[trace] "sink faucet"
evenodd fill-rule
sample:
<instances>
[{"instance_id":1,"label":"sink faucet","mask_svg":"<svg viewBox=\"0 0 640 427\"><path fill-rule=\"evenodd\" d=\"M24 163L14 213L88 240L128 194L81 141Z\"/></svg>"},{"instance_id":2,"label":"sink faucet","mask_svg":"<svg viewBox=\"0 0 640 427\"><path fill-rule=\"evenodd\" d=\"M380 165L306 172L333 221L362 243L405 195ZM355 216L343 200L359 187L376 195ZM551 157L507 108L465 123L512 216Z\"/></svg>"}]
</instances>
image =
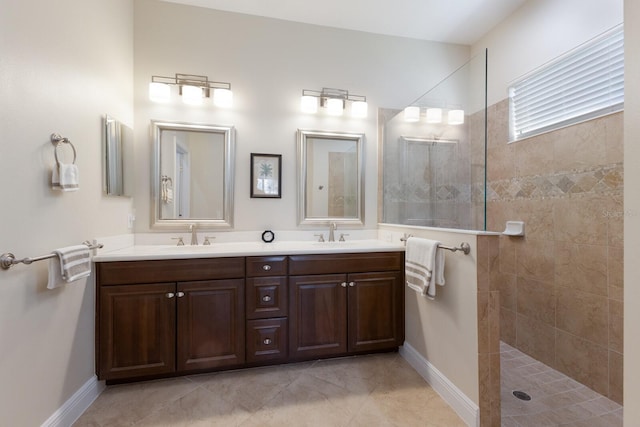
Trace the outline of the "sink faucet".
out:
<instances>
[{"instance_id":1,"label":"sink faucet","mask_svg":"<svg viewBox=\"0 0 640 427\"><path fill-rule=\"evenodd\" d=\"M189 226L189 230L191 234L191 243L189 244L197 246L198 244L197 229L196 224L190 224Z\"/></svg>"},{"instance_id":2,"label":"sink faucet","mask_svg":"<svg viewBox=\"0 0 640 427\"><path fill-rule=\"evenodd\" d=\"M329 242L333 242L335 241L334 232L337 228L337 226L335 222L331 222L329 225L329 235L328 240Z\"/></svg>"}]
</instances>

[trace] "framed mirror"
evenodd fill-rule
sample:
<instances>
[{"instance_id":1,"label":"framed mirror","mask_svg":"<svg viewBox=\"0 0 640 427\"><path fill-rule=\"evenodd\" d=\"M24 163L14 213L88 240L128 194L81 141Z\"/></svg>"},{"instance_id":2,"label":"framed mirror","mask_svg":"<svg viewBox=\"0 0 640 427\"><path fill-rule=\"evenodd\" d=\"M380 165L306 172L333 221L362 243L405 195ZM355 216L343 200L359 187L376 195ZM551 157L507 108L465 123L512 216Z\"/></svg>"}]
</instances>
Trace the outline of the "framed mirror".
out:
<instances>
[{"instance_id":1,"label":"framed mirror","mask_svg":"<svg viewBox=\"0 0 640 427\"><path fill-rule=\"evenodd\" d=\"M235 130L233 126L225 126L176 122L152 121L151 126L153 144L152 191L152 228L182 228L187 224L196 224L201 228L229 229L233 227L233 205Z\"/></svg>"},{"instance_id":2,"label":"framed mirror","mask_svg":"<svg viewBox=\"0 0 640 427\"><path fill-rule=\"evenodd\" d=\"M333 222L355 226L364 226L364 134L360 133L320 131L299 129L297 133L298 163L298 214L299 224L326 224Z\"/></svg>"},{"instance_id":3,"label":"framed mirror","mask_svg":"<svg viewBox=\"0 0 640 427\"><path fill-rule=\"evenodd\" d=\"M131 197L133 188L133 130L112 117L108 115L104 115L103 152L103 189L106 195L113 196L124 196Z\"/></svg>"}]
</instances>

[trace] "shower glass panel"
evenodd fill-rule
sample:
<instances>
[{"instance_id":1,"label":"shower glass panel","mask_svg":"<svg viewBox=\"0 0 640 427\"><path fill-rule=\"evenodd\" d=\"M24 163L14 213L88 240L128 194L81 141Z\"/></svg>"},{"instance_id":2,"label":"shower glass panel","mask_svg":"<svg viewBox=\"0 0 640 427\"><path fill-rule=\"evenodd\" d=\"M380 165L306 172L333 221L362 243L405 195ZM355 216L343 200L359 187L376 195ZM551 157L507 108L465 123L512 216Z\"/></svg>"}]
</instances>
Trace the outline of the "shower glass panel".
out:
<instances>
[{"instance_id":1,"label":"shower glass panel","mask_svg":"<svg viewBox=\"0 0 640 427\"><path fill-rule=\"evenodd\" d=\"M380 113L382 154L382 223L476 230L486 230L486 53L473 58L411 104L414 114L413 119L402 110L381 109Z\"/></svg>"}]
</instances>

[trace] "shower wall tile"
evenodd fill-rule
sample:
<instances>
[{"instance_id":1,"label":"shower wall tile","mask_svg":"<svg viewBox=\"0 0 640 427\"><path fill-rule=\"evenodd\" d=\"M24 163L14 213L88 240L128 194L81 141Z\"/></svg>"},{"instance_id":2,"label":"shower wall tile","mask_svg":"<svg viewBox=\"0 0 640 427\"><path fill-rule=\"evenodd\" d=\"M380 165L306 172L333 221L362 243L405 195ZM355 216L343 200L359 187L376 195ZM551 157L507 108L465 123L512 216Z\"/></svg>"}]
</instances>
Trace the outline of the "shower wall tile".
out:
<instances>
[{"instance_id":1,"label":"shower wall tile","mask_svg":"<svg viewBox=\"0 0 640 427\"><path fill-rule=\"evenodd\" d=\"M517 277L517 313L526 316L534 321L543 323L552 327L555 326L556 312L556 299L555 288L552 282L543 282L521 277Z\"/></svg>"},{"instance_id":2,"label":"shower wall tile","mask_svg":"<svg viewBox=\"0 0 640 427\"><path fill-rule=\"evenodd\" d=\"M548 282L553 280L554 272L554 242L546 241L526 240L526 244L520 244L516 246L517 276Z\"/></svg>"},{"instance_id":3,"label":"shower wall tile","mask_svg":"<svg viewBox=\"0 0 640 427\"><path fill-rule=\"evenodd\" d=\"M600 165L606 157L605 146L606 139L605 124L606 117L587 121L571 126L566 127L553 132L554 152L554 169L557 171L577 171Z\"/></svg>"},{"instance_id":4,"label":"shower wall tile","mask_svg":"<svg viewBox=\"0 0 640 427\"><path fill-rule=\"evenodd\" d=\"M623 300L624 287L623 283L624 267L623 268L624 260L624 250L620 247L610 247L608 249L608 295L610 299Z\"/></svg>"},{"instance_id":5,"label":"shower wall tile","mask_svg":"<svg viewBox=\"0 0 640 427\"><path fill-rule=\"evenodd\" d=\"M608 324L609 328L609 344L608 342L609 349L623 354L623 344L624 340L623 336L624 332L624 322L623 318L624 306L623 302L618 300L609 299L609 320Z\"/></svg>"},{"instance_id":6,"label":"shower wall tile","mask_svg":"<svg viewBox=\"0 0 640 427\"><path fill-rule=\"evenodd\" d=\"M501 306L500 311L500 332L501 340L506 343L516 348L516 316L515 311L508 310Z\"/></svg>"},{"instance_id":7,"label":"shower wall tile","mask_svg":"<svg viewBox=\"0 0 640 427\"><path fill-rule=\"evenodd\" d=\"M585 245L581 245L564 242L557 242L555 246L555 284L562 286L585 292L596 294L606 297L608 296L608 281L607 246Z\"/></svg>"},{"instance_id":8,"label":"shower wall tile","mask_svg":"<svg viewBox=\"0 0 640 427\"><path fill-rule=\"evenodd\" d=\"M605 121L605 132L606 138L605 143L606 159L607 163L622 163L624 158L624 140L623 133L624 129L623 122L623 111L609 116Z\"/></svg>"},{"instance_id":9,"label":"shower wall tile","mask_svg":"<svg viewBox=\"0 0 640 427\"><path fill-rule=\"evenodd\" d=\"M609 369L608 350L598 345L565 332L557 330L556 347L556 364L555 368L601 394L608 396L609 382Z\"/></svg>"},{"instance_id":10,"label":"shower wall tile","mask_svg":"<svg viewBox=\"0 0 640 427\"><path fill-rule=\"evenodd\" d=\"M515 148L512 144L505 147L489 147L487 150L487 162L488 166L487 173L487 177L488 181L502 180L506 180L515 175Z\"/></svg>"},{"instance_id":11,"label":"shower wall tile","mask_svg":"<svg viewBox=\"0 0 640 427\"><path fill-rule=\"evenodd\" d=\"M514 274L500 273L496 278L499 287L500 297L500 306L505 309L510 310L514 312L517 310L517 276Z\"/></svg>"},{"instance_id":12,"label":"shower wall tile","mask_svg":"<svg viewBox=\"0 0 640 427\"><path fill-rule=\"evenodd\" d=\"M623 354L613 351L609 351L609 390L608 397L612 400L622 405L623 403Z\"/></svg>"},{"instance_id":13,"label":"shower wall tile","mask_svg":"<svg viewBox=\"0 0 640 427\"><path fill-rule=\"evenodd\" d=\"M556 290L557 294L556 311L556 324L557 328L604 347L608 347L608 299L600 296L583 292L576 291L559 285Z\"/></svg>"},{"instance_id":14,"label":"shower wall tile","mask_svg":"<svg viewBox=\"0 0 640 427\"><path fill-rule=\"evenodd\" d=\"M551 326L545 324L518 313L516 316L516 347L525 353L551 367L555 367L555 329Z\"/></svg>"},{"instance_id":15,"label":"shower wall tile","mask_svg":"<svg viewBox=\"0 0 640 427\"><path fill-rule=\"evenodd\" d=\"M508 143L509 137L509 124L508 120L509 114L509 103L508 98L493 105L488 107L487 112L487 122L488 148L500 147Z\"/></svg>"},{"instance_id":16,"label":"shower wall tile","mask_svg":"<svg viewBox=\"0 0 640 427\"><path fill-rule=\"evenodd\" d=\"M553 209L554 232L556 241L560 241L596 245L606 245L608 240L608 225L606 219L603 214L603 206L605 206L606 199L601 197L590 197L582 199L560 199L555 201Z\"/></svg>"},{"instance_id":17,"label":"shower wall tile","mask_svg":"<svg viewBox=\"0 0 640 427\"><path fill-rule=\"evenodd\" d=\"M522 238L499 237L499 272L490 280L498 284L500 295L500 331L502 340L552 366L556 366L575 379L613 398L622 396L621 365L623 347L622 336L624 214L623 195L623 113L613 114L508 144L508 98L488 108L487 211L488 230L503 231L506 220L521 220L525 222L526 236Z\"/></svg>"},{"instance_id":18,"label":"shower wall tile","mask_svg":"<svg viewBox=\"0 0 640 427\"><path fill-rule=\"evenodd\" d=\"M554 141L551 134L546 133L514 144L516 156L516 174L513 176L523 176L547 174L551 174L555 171L554 166Z\"/></svg>"}]
</instances>

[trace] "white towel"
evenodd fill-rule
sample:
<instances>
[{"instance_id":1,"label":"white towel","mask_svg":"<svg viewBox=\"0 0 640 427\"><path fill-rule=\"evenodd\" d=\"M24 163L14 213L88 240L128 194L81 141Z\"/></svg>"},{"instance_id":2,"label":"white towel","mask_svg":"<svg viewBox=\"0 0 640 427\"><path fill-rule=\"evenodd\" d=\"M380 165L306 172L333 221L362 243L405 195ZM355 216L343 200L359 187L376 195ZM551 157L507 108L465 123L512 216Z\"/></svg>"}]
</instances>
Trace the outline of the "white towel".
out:
<instances>
[{"instance_id":1,"label":"white towel","mask_svg":"<svg viewBox=\"0 0 640 427\"><path fill-rule=\"evenodd\" d=\"M436 294L436 285L442 286L445 284L444 275L444 255L443 250L438 247L440 242L433 240L411 237L407 239L407 244L405 258L405 273L407 285L427 298L434 299Z\"/></svg>"},{"instance_id":2,"label":"white towel","mask_svg":"<svg viewBox=\"0 0 640 427\"><path fill-rule=\"evenodd\" d=\"M89 247L85 245L76 245L57 249L53 251L57 256L51 259L49 265L49 278L47 288L52 289L66 283L70 283L90 275L91 271L91 253Z\"/></svg>"},{"instance_id":3,"label":"white towel","mask_svg":"<svg viewBox=\"0 0 640 427\"><path fill-rule=\"evenodd\" d=\"M58 163L53 167L52 174L52 188L63 191L77 191L79 188L79 171L77 165L71 164Z\"/></svg>"}]
</instances>

